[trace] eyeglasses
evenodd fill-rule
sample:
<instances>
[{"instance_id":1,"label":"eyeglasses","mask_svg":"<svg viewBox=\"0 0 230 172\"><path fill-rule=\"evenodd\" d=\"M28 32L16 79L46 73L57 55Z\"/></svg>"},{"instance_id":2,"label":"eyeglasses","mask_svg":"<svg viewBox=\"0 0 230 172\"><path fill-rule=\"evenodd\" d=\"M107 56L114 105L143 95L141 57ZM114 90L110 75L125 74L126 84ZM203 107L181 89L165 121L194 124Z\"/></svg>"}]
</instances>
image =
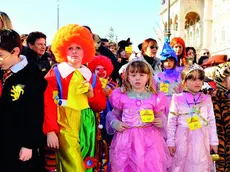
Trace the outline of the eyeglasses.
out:
<instances>
[{"instance_id":1,"label":"eyeglasses","mask_svg":"<svg viewBox=\"0 0 230 172\"><path fill-rule=\"evenodd\" d=\"M4 57L2 56L0 56L0 61L2 61L10 56L12 54L10 54Z\"/></svg>"},{"instance_id":2,"label":"eyeglasses","mask_svg":"<svg viewBox=\"0 0 230 172\"><path fill-rule=\"evenodd\" d=\"M209 52L204 52L203 55L209 55L211 53Z\"/></svg>"},{"instance_id":3,"label":"eyeglasses","mask_svg":"<svg viewBox=\"0 0 230 172\"><path fill-rule=\"evenodd\" d=\"M188 55L195 55L195 53L193 52L189 52Z\"/></svg>"},{"instance_id":4,"label":"eyeglasses","mask_svg":"<svg viewBox=\"0 0 230 172\"><path fill-rule=\"evenodd\" d=\"M2 56L0 56L0 61L2 61L10 56L14 51L13 49L12 52L9 52L11 53L4 57Z\"/></svg>"},{"instance_id":5,"label":"eyeglasses","mask_svg":"<svg viewBox=\"0 0 230 172\"><path fill-rule=\"evenodd\" d=\"M154 48L158 49L158 46L150 46L151 49L155 49Z\"/></svg>"}]
</instances>

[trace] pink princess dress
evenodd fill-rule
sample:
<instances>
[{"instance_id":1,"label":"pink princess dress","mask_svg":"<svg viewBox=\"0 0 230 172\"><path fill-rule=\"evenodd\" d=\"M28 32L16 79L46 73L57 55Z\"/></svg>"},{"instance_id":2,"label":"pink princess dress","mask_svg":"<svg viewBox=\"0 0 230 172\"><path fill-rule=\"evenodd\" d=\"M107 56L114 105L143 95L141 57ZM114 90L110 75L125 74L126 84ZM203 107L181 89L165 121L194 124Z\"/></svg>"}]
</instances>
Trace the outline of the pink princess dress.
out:
<instances>
[{"instance_id":1,"label":"pink princess dress","mask_svg":"<svg viewBox=\"0 0 230 172\"><path fill-rule=\"evenodd\" d=\"M169 159L169 154L163 135L166 125L160 129L156 127L150 122L142 122L143 120L140 115L143 109L153 110L155 118L160 118L163 120L163 124L167 124L166 116L162 113L158 113L164 108L160 99L163 99L163 95L158 97L150 92L141 94L136 93L131 91L126 93L121 92L120 87L112 92L110 99L110 102L114 109L109 114L108 112L106 121L108 134L115 134L112 141L110 151L110 156L111 168L112 172L166 172L168 167ZM122 121L127 124L129 128L122 132L117 132L112 128L112 124L114 120L118 120Z\"/></svg>"},{"instance_id":2,"label":"pink princess dress","mask_svg":"<svg viewBox=\"0 0 230 172\"><path fill-rule=\"evenodd\" d=\"M217 135L215 118L213 108L212 102L210 96L206 95L201 92L194 95L188 92L184 92L182 93L173 95L168 118L168 131L167 146L176 146L176 151L172 161L172 165L169 171L172 172L210 172L213 166L212 161L210 155L210 145L218 145L218 139Z\"/></svg>"}]
</instances>

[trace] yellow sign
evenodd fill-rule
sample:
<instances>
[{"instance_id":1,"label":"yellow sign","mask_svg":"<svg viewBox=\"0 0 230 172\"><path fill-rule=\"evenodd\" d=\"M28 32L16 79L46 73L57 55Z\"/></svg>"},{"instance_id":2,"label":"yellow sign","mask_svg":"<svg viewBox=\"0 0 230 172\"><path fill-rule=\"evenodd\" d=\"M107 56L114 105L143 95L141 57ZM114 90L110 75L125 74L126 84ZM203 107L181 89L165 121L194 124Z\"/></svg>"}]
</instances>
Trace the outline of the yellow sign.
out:
<instances>
[{"instance_id":1,"label":"yellow sign","mask_svg":"<svg viewBox=\"0 0 230 172\"><path fill-rule=\"evenodd\" d=\"M141 110L140 113L142 122L146 122L145 123L149 122L153 122L154 120L154 114L153 110L149 109L143 109L145 110Z\"/></svg>"},{"instance_id":2,"label":"yellow sign","mask_svg":"<svg viewBox=\"0 0 230 172\"><path fill-rule=\"evenodd\" d=\"M129 46L125 47L125 52L128 53L132 53L132 46Z\"/></svg>"},{"instance_id":3,"label":"yellow sign","mask_svg":"<svg viewBox=\"0 0 230 172\"><path fill-rule=\"evenodd\" d=\"M160 91L166 93L168 93L169 89L169 84L167 83L160 83Z\"/></svg>"},{"instance_id":4,"label":"yellow sign","mask_svg":"<svg viewBox=\"0 0 230 172\"><path fill-rule=\"evenodd\" d=\"M76 94L79 95L77 94L82 94L88 92L89 88L89 83L84 83L80 85L77 87L77 88Z\"/></svg>"},{"instance_id":5,"label":"yellow sign","mask_svg":"<svg viewBox=\"0 0 230 172\"><path fill-rule=\"evenodd\" d=\"M108 79L100 78L99 78L101 82L102 86L102 88L105 88L108 82Z\"/></svg>"},{"instance_id":6,"label":"yellow sign","mask_svg":"<svg viewBox=\"0 0 230 172\"><path fill-rule=\"evenodd\" d=\"M187 122L190 130L197 130L197 129L201 128L201 124L198 117L196 116L195 116L191 118L187 118Z\"/></svg>"}]
</instances>

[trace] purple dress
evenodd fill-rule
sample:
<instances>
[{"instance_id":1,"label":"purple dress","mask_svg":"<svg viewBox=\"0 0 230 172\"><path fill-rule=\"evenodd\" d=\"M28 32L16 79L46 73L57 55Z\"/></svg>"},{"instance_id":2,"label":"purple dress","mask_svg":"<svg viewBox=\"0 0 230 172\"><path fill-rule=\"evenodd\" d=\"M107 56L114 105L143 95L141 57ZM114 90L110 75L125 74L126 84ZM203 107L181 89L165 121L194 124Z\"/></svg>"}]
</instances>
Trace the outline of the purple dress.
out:
<instances>
[{"instance_id":1,"label":"purple dress","mask_svg":"<svg viewBox=\"0 0 230 172\"><path fill-rule=\"evenodd\" d=\"M210 145L218 145L218 140L217 136L216 125L212 102L210 96L204 94L200 92L194 95L188 92L178 94L174 94L172 98L172 102L170 108L170 112L168 118L168 131L167 146L176 146L176 151L172 161L172 165L169 172L210 172L212 168L212 162L210 154ZM200 127L194 126L190 124L191 120L196 118L198 122L199 120ZM190 127L196 127L198 128L193 128L194 130Z\"/></svg>"},{"instance_id":2,"label":"purple dress","mask_svg":"<svg viewBox=\"0 0 230 172\"><path fill-rule=\"evenodd\" d=\"M151 123L146 123L142 122L140 115L140 111L144 109L149 109L153 110L156 118L161 118L164 124L168 123L166 117L163 113L159 113L164 107L161 101L161 96L157 96L151 93L147 93L142 97L136 96L131 93L133 92L122 93L119 88L112 92L110 99L110 102L114 109L107 116L106 123L107 121L107 132L111 134L115 133L112 142L110 150L110 154L111 166L112 172L166 172L168 167L169 158L169 154L163 135L166 125L162 128L160 129L156 127ZM116 132L112 127L112 122L115 120L119 120L124 122L128 124L129 128L122 132Z\"/></svg>"},{"instance_id":3,"label":"purple dress","mask_svg":"<svg viewBox=\"0 0 230 172\"><path fill-rule=\"evenodd\" d=\"M172 96L173 94L182 92L181 81L181 70L180 72L177 68L175 69L170 70L166 70L163 72L158 73L158 74L155 78L155 79L157 83L157 88L158 92L160 91L165 93L165 94L167 97L167 101L165 114L168 115L169 111L169 107L171 102ZM164 91L160 90L161 83L169 85L168 86L168 90L164 92Z\"/></svg>"}]
</instances>

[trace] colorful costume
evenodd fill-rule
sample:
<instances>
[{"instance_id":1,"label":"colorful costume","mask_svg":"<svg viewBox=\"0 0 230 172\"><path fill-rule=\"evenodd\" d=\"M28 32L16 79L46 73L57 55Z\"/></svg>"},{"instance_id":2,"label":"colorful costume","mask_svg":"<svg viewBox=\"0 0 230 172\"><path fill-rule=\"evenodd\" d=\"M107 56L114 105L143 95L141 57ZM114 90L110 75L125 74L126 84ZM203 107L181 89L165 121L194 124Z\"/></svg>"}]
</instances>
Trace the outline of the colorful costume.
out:
<instances>
[{"instance_id":1,"label":"colorful costume","mask_svg":"<svg viewBox=\"0 0 230 172\"><path fill-rule=\"evenodd\" d=\"M157 74L157 75L155 78L156 81L158 86L158 91L163 92L164 92L167 97L166 110L165 114L168 115L169 109L168 111L171 102L172 94L182 92L181 83L181 77L180 75L181 73L176 66L174 68L170 69L164 69L164 71ZM177 56L175 52L170 46L168 40L166 40L163 47L161 54L160 53L162 63L169 58L173 58L175 59L175 63L179 63L178 62Z\"/></svg>"},{"instance_id":2,"label":"colorful costume","mask_svg":"<svg viewBox=\"0 0 230 172\"><path fill-rule=\"evenodd\" d=\"M111 111L112 109L108 99L110 94L114 88L115 89L118 85L112 81L109 77L113 70L113 65L110 59L104 56L100 55L97 56L95 56L93 60L88 64L89 69L96 75L98 76L102 84L103 89L105 89L107 93L106 100L106 108L101 112L97 115L97 123L98 127L97 134L97 151L96 153L98 161L99 161L97 169L104 172L109 171L109 154L108 156L109 148L112 139L112 135L108 135L106 131L105 125L105 121L107 113Z\"/></svg>"},{"instance_id":3,"label":"colorful costume","mask_svg":"<svg viewBox=\"0 0 230 172\"><path fill-rule=\"evenodd\" d=\"M217 83L217 89L214 93L212 97L212 98L214 109L216 120L218 137L219 139L218 153L220 157L220 158L216 163L216 167L217 172L229 172L230 170L230 118L230 90L229 90L222 84L225 78L230 75L230 62L226 62L228 63L224 63L217 66L215 82Z\"/></svg>"},{"instance_id":4,"label":"colorful costume","mask_svg":"<svg viewBox=\"0 0 230 172\"><path fill-rule=\"evenodd\" d=\"M121 92L120 87L112 92L110 99L110 102L114 109L107 116L106 125L107 123L107 132L110 134L115 134L112 141L110 151L111 169L115 172L128 172L132 171L141 172L166 172L167 167L169 158L168 151L162 133L165 128L161 129L154 127L152 123L142 122L141 115L139 115L147 109L153 110L155 117L161 118L166 125L166 116L157 112L161 111L165 107L161 104L158 97L150 92L143 93L143 95L138 95L134 92L131 91L126 93ZM130 127L122 132L117 132L112 128L112 124L115 120L119 120L126 123Z\"/></svg>"},{"instance_id":5,"label":"colorful costume","mask_svg":"<svg viewBox=\"0 0 230 172\"><path fill-rule=\"evenodd\" d=\"M59 148L57 151L57 169L59 172L74 171L85 171L87 167L88 171L92 171L95 164L94 158L95 150L96 128L95 117L94 113L91 108L92 108L96 111L100 111L105 108L105 97L99 81L96 81L90 70L83 65L77 69L74 68L67 63L65 52L70 43L75 43L81 46L84 51L83 63L86 63L92 59L95 52L92 37L87 29L77 25L67 25L58 31L52 43L52 49L55 55L57 62L62 62L49 71L45 78L48 82L48 86L45 92L45 116L43 128L44 133L46 134L53 131L57 134L59 141ZM87 94L82 93L82 83L86 80L91 82L89 83L97 82L98 84L94 86L94 96L88 100Z\"/></svg>"},{"instance_id":6,"label":"colorful costume","mask_svg":"<svg viewBox=\"0 0 230 172\"><path fill-rule=\"evenodd\" d=\"M176 146L176 150L170 171L173 172L206 172L210 171L212 166L212 161L210 155L210 145L218 145L218 141L216 129L216 125L214 113L212 104L210 96L203 94L201 91L194 95L188 92L184 92L182 93L173 95L168 118L168 131L167 146Z\"/></svg>"}]
</instances>

